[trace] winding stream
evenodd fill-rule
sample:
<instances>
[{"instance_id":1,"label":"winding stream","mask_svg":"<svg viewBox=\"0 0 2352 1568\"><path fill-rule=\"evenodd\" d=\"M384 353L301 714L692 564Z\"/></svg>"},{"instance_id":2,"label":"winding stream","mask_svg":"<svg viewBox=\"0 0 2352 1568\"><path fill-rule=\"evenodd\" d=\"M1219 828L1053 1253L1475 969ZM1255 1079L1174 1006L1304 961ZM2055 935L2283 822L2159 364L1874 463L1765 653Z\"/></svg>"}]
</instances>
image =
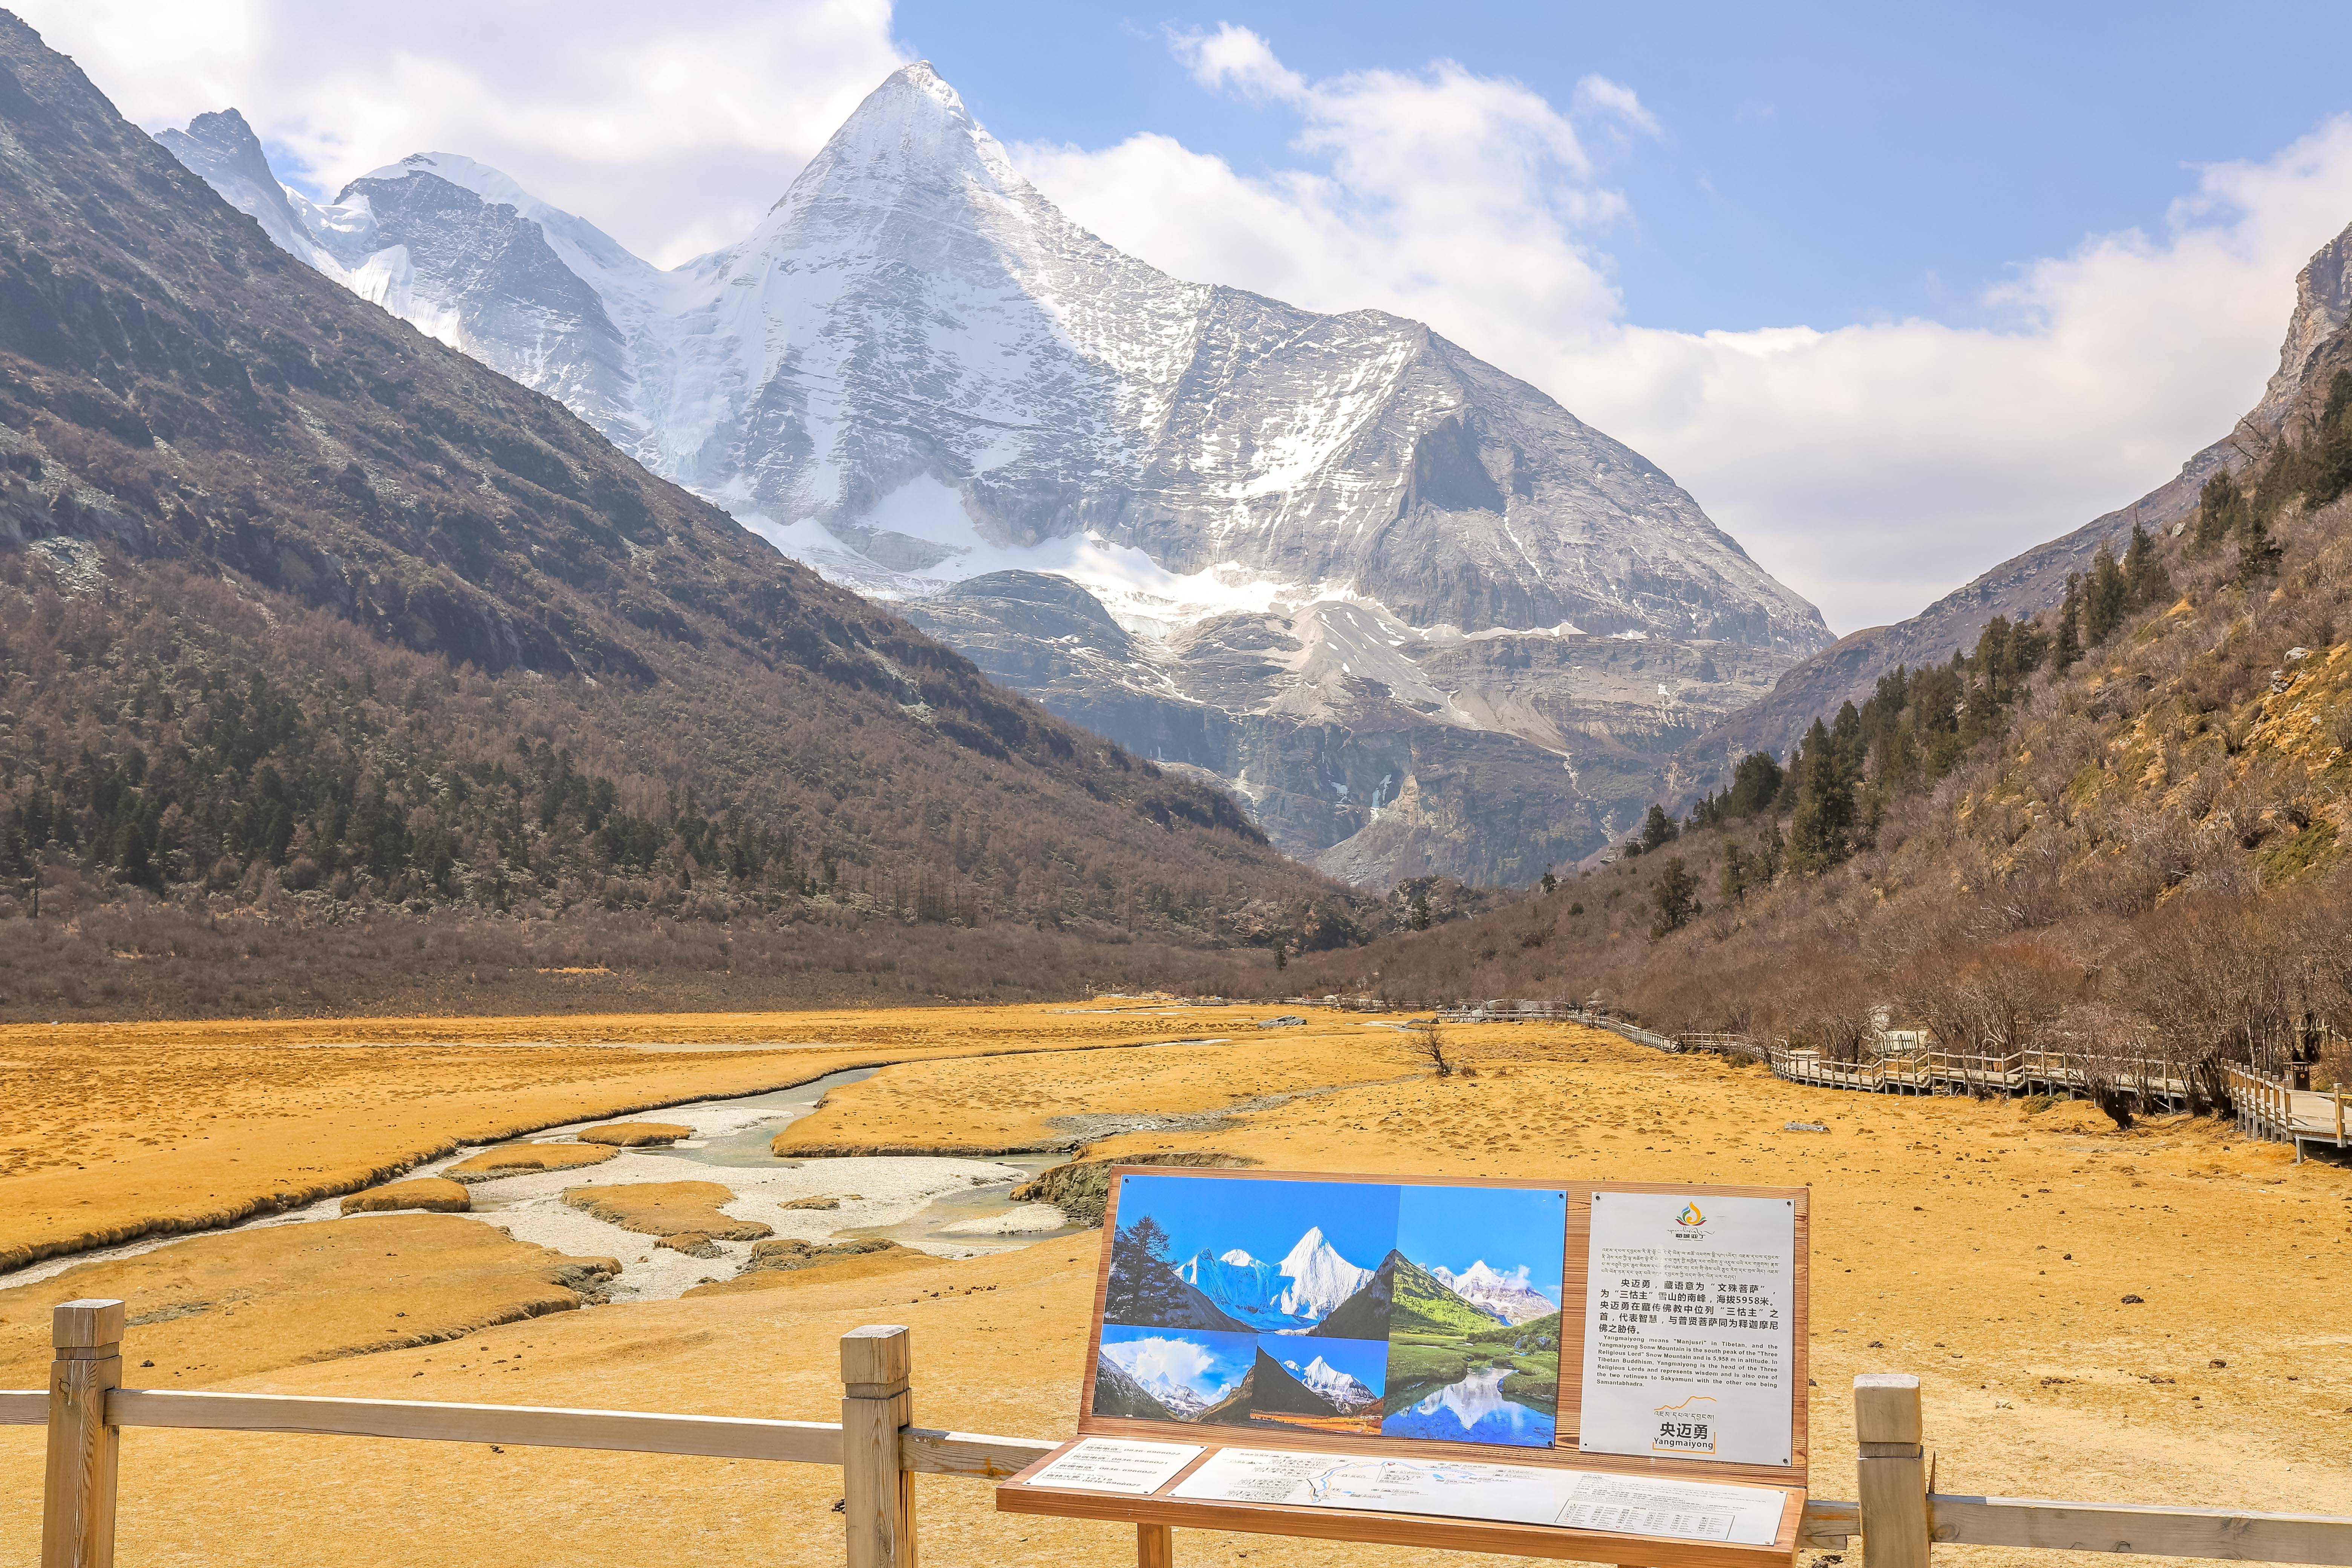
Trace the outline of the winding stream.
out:
<instances>
[{"instance_id":1,"label":"winding stream","mask_svg":"<svg viewBox=\"0 0 2352 1568\"><path fill-rule=\"evenodd\" d=\"M523 1173L470 1185L473 1212L461 1217L500 1227L515 1238L577 1256L613 1256L622 1267L608 1290L614 1300L673 1299L698 1283L733 1277L751 1255L751 1242L715 1241L718 1256L699 1258L655 1246L656 1237L622 1229L562 1202L562 1192L581 1186L703 1179L719 1182L734 1194L719 1207L729 1216L771 1226L777 1237L822 1241L845 1237L877 1237L940 1257L968 1257L1009 1250L1083 1232L1049 1205L1013 1203L1013 1188L1066 1157L1054 1153L1009 1157L901 1156L782 1159L771 1152L772 1141L786 1125L813 1112L829 1090L875 1076L877 1067L839 1071L790 1089L665 1108L627 1117L604 1116L543 1130L516 1142L573 1142L583 1129L628 1118L691 1126L695 1135L670 1146L625 1149L604 1163L566 1171ZM190 1237L164 1235L49 1260L9 1275L3 1289L36 1283L83 1262L134 1257ZM342 1218L340 1196L224 1230L307 1224ZM436 1175L487 1145L472 1145L410 1171L411 1178ZM835 1198L832 1209L784 1209L782 1203L812 1196Z\"/></svg>"}]
</instances>

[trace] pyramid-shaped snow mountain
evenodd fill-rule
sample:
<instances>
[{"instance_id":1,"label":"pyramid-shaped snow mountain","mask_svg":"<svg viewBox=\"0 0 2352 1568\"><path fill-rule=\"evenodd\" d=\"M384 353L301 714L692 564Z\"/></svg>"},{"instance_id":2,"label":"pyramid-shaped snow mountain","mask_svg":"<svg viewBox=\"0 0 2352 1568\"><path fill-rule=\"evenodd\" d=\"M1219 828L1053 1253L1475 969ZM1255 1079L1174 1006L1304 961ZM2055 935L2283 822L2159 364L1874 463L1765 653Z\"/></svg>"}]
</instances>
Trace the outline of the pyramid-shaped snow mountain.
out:
<instances>
[{"instance_id":1,"label":"pyramid-shaped snow mountain","mask_svg":"<svg viewBox=\"0 0 2352 1568\"><path fill-rule=\"evenodd\" d=\"M1033 186L927 64L897 71L857 109L744 241L665 273L485 166L452 153L416 154L355 181L321 208L257 179L227 115L205 116L166 143L298 256L498 370L561 398L646 465L714 499L783 550L864 593L891 598L996 677L1145 754L1227 780L1279 845L1370 884L1430 872L1515 882L1594 850L1639 819L1675 743L1766 689L1783 668L1830 640L1816 611L1756 565L1654 465L1422 324L1371 310L1321 315L1234 289L1176 280L1074 225Z\"/></svg>"}]
</instances>

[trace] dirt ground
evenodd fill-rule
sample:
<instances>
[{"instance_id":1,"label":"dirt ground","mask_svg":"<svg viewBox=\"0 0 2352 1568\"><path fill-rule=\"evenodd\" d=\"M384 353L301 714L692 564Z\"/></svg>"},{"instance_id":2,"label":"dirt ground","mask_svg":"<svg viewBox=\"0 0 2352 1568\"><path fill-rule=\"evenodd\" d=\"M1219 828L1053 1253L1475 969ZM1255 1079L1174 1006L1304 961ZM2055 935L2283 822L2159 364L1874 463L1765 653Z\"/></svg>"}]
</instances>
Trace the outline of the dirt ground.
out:
<instances>
[{"instance_id":1,"label":"dirt ground","mask_svg":"<svg viewBox=\"0 0 2352 1568\"><path fill-rule=\"evenodd\" d=\"M1942 1490L2352 1514L2352 1381L2341 1375L2352 1265L2352 1173L2179 1118L2118 1132L2088 1108L1870 1097L1795 1087L1711 1058L1664 1056L1570 1026L1469 1026L1448 1031L1454 1076L1418 1070L1395 1033L1318 1012L1308 1030L1243 1033L1244 1009L1150 1023L1150 1039L1223 1034L1233 1045L907 1062L828 1098L826 1138L871 1147L935 1142L943 1127L1003 1131L1110 1110L1181 1120L1101 1139L1088 1154L1216 1149L1281 1169L1802 1184L1812 1187L1812 1468L1818 1495L1853 1495L1850 1380L1868 1370L1918 1373ZM775 1287L551 1313L403 1348L348 1353L408 1310L434 1331L539 1289L562 1261L457 1215L389 1215L184 1240L125 1263L88 1265L0 1298L1 1384L27 1386L48 1301L104 1289L150 1318L125 1340L132 1381L289 1392L834 1418L839 1334L863 1322L912 1327L919 1422L1045 1438L1072 1429L1097 1253L1085 1235L980 1258L782 1276ZM135 1431L123 1438L121 1561L145 1564L446 1563L472 1568L569 1563L589 1541L675 1559L837 1563L836 1473L813 1468L367 1440ZM541 1094L620 1096L620 1083L467 1065L458 1089L425 1091L430 1062L473 1062L467 1049L397 1047L279 1094L195 1071L146 1102L156 1119L258 1150L274 1126L281 1162L324 1166L339 1104L346 1123L431 1129L514 1117ZM934 1568L1131 1563L1132 1534L1112 1526L995 1515L984 1484L932 1477L919 1482L923 1559ZM1375 1565L1496 1560L1180 1531L1183 1564ZM0 1564L33 1563L40 1432L0 1428ZM758 1081L754 1060L592 1052L637 1086L736 1073ZM1088 1045L1117 1018L1073 1016L1069 1038L1031 1009L998 1013L998 1043ZM459 1226L491 1238L464 1267L481 1280L427 1301L427 1267L457 1275L463 1248L427 1234ZM1939 1547L1950 1563L2061 1568L2053 1554ZM957 1009L959 1056L991 1048L988 1016ZM113 1055L128 1080L164 1073L139 1042ZM176 1317L155 1309L238 1289L256 1297ZM1218 1118L1219 1108L1300 1089L1328 1089ZM394 1226L407 1228L392 1258L360 1258ZM56 1084L43 1116L69 1121L73 1096ZM276 1293L304 1302L265 1320L253 1300ZM92 1199L121 1188L85 1155ZM0 1215L13 1228L23 1210L0 1179ZM3 1109L0 1142L26 1141Z\"/></svg>"}]
</instances>

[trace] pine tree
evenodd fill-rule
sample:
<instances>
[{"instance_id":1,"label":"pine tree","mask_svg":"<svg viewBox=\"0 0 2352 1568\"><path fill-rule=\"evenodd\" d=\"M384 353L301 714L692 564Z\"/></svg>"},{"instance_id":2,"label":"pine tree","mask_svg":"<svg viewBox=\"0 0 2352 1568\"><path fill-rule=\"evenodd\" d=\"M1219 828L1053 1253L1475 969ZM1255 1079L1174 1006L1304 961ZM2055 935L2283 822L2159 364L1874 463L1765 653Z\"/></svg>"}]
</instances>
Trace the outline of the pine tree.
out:
<instances>
[{"instance_id":1,"label":"pine tree","mask_svg":"<svg viewBox=\"0 0 2352 1568\"><path fill-rule=\"evenodd\" d=\"M2135 610L2152 606L2170 599L2170 583L2168 572L2155 553L2152 540L2144 528L2136 522L2122 566L2129 607Z\"/></svg>"},{"instance_id":2,"label":"pine tree","mask_svg":"<svg viewBox=\"0 0 2352 1568\"><path fill-rule=\"evenodd\" d=\"M2068 575L2065 595L2058 613L2058 621L2053 650L2053 664L2061 674L2074 668L2083 656L2083 647L2077 626L2082 600L2080 573L2073 573Z\"/></svg>"},{"instance_id":3,"label":"pine tree","mask_svg":"<svg viewBox=\"0 0 2352 1568\"><path fill-rule=\"evenodd\" d=\"M1724 902L1734 904L1742 902L1756 869L1748 851L1739 845L1726 843L1720 884Z\"/></svg>"},{"instance_id":4,"label":"pine tree","mask_svg":"<svg viewBox=\"0 0 2352 1568\"><path fill-rule=\"evenodd\" d=\"M2086 647L2095 647L2105 641L2121 622L2126 611L2128 590L2123 574L2109 547L2103 543L2095 552L2084 595L2084 641Z\"/></svg>"},{"instance_id":5,"label":"pine tree","mask_svg":"<svg viewBox=\"0 0 2352 1568\"><path fill-rule=\"evenodd\" d=\"M1825 726L1817 719L1804 740L1796 769L1798 784L1788 843L1788 861L1791 868L1807 873L1822 870L1844 859L1849 851L1849 835L1854 815L1852 784Z\"/></svg>"},{"instance_id":6,"label":"pine tree","mask_svg":"<svg viewBox=\"0 0 2352 1568\"><path fill-rule=\"evenodd\" d=\"M1704 910L1697 899L1698 879L1687 869L1680 857L1670 858L1652 887L1651 900L1656 917L1651 928L1652 940L1657 940L1683 928Z\"/></svg>"},{"instance_id":7,"label":"pine tree","mask_svg":"<svg viewBox=\"0 0 2352 1568\"><path fill-rule=\"evenodd\" d=\"M1783 771L1769 752L1755 752L1745 754L1737 765L1723 801L1723 814L1728 816L1748 817L1771 809L1782 788Z\"/></svg>"},{"instance_id":8,"label":"pine tree","mask_svg":"<svg viewBox=\"0 0 2352 1568\"><path fill-rule=\"evenodd\" d=\"M2240 552L2233 580L2242 587L2251 589L2260 579L2277 574L2284 551L2270 536L2266 524L2259 514L2250 510L2239 528Z\"/></svg>"},{"instance_id":9,"label":"pine tree","mask_svg":"<svg viewBox=\"0 0 2352 1568\"><path fill-rule=\"evenodd\" d=\"M2352 488L2352 371L2337 371L2331 383L2329 397L2312 444L2313 472L2309 499L2312 507L2324 506Z\"/></svg>"},{"instance_id":10,"label":"pine tree","mask_svg":"<svg viewBox=\"0 0 2352 1568\"><path fill-rule=\"evenodd\" d=\"M1168 1265L1170 1239L1163 1227L1148 1214L1118 1232L1113 1247L1104 1311L1106 1321L1149 1325L1166 1323L1186 1307L1187 1287Z\"/></svg>"},{"instance_id":11,"label":"pine tree","mask_svg":"<svg viewBox=\"0 0 2352 1568\"><path fill-rule=\"evenodd\" d=\"M1648 809L1639 837L1640 849L1645 853L1655 850L1676 838L1680 830L1674 819L1666 815L1660 805L1654 803Z\"/></svg>"},{"instance_id":12,"label":"pine tree","mask_svg":"<svg viewBox=\"0 0 2352 1568\"><path fill-rule=\"evenodd\" d=\"M2201 488L2197 525L2191 538L2191 551L2200 555L2216 547L2238 528L2244 510L2244 502L2233 479L2226 472L2216 472Z\"/></svg>"}]
</instances>

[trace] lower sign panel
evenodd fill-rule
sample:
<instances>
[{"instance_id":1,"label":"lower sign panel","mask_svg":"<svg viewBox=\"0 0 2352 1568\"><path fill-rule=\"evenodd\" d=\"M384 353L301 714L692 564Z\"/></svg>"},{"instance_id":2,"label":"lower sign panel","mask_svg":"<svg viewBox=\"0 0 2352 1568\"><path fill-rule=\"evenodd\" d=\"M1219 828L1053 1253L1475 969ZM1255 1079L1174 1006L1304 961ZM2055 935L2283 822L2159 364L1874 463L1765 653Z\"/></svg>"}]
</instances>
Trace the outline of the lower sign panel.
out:
<instances>
[{"instance_id":1,"label":"lower sign panel","mask_svg":"<svg viewBox=\"0 0 2352 1568\"><path fill-rule=\"evenodd\" d=\"M1778 1533L1786 1494L1774 1489L1452 1460L1225 1448L1215 1453L1167 1495L1189 1500L1329 1508L1557 1527L1769 1547Z\"/></svg>"}]
</instances>

